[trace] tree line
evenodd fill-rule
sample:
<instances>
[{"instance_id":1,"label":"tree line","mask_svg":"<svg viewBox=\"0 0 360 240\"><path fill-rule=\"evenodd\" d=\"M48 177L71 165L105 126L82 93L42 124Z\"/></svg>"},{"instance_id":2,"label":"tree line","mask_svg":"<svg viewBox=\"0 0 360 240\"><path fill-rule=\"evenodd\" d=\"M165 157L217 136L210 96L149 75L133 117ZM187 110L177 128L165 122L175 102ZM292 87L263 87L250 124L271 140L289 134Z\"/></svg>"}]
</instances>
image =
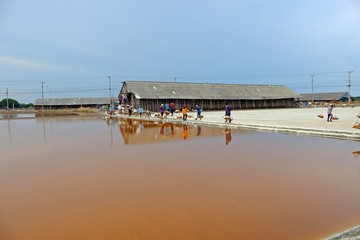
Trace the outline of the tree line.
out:
<instances>
[{"instance_id":1,"label":"tree line","mask_svg":"<svg viewBox=\"0 0 360 240\"><path fill-rule=\"evenodd\" d=\"M24 103L20 103L14 99L8 98L10 99L4 99L0 101L0 109L6 109L7 107L7 105L10 109L13 108L34 108L34 104L30 103L26 104Z\"/></svg>"}]
</instances>

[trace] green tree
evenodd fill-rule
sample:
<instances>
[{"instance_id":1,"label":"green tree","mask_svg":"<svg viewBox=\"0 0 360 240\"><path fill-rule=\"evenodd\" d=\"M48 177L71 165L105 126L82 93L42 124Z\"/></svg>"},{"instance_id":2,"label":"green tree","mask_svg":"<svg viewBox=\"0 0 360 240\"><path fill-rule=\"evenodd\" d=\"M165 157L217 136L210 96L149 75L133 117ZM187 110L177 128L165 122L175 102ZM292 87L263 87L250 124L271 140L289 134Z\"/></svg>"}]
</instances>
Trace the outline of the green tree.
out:
<instances>
[{"instance_id":1,"label":"green tree","mask_svg":"<svg viewBox=\"0 0 360 240\"><path fill-rule=\"evenodd\" d=\"M27 105L26 103L26 108L34 108L35 107L33 103L28 103Z\"/></svg>"},{"instance_id":2,"label":"green tree","mask_svg":"<svg viewBox=\"0 0 360 240\"><path fill-rule=\"evenodd\" d=\"M1 102L0 100L0 108L6 108L7 106L7 102L8 100L8 104L9 108L12 108L14 105L14 108L19 108L20 106L19 102L13 99L9 99L11 98L7 99L3 99Z\"/></svg>"}]
</instances>

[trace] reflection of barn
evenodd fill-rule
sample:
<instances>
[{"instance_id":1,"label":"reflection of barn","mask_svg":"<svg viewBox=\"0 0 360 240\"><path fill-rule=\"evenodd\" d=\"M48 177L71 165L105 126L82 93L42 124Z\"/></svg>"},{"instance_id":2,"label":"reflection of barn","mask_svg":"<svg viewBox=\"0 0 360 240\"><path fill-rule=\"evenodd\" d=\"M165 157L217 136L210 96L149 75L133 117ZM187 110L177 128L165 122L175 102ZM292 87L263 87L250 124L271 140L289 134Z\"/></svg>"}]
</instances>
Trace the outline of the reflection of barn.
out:
<instances>
[{"instance_id":1,"label":"reflection of barn","mask_svg":"<svg viewBox=\"0 0 360 240\"><path fill-rule=\"evenodd\" d=\"M35 100L35 108L40 110L43 106L45 110L46 109L74 108L85 107L96 107L100 105L105 105L110 103L110 102L109 98L43 98L45 99L40 98Z\"/></svg>"},{"instance_id":2,"label":"reflection of barn","mask_svg":"<svg viewBox=\"0 0 360 240\"><path fill-rule=\"evenodd\" d=\"M135 81L127 81L123 83L119 96L125 96L129 104L136 108L141 104L145 110L158 111L159 105L163 103L168 103L173 102L178 108L185 105L193 109L198 104L205 110L219 110L224 108L226 101L234 109L247 109L270 108L286 108L297 107L296 103L300 96L285 86L279 85L253 85L231 84L186 83L172 82L157 82Z\"/></svg>"},{"instance_id":3,"label":"reflection of barn","mask_svg":"<svg viewBox=\"0 0 360 240\"><path fill-rule=\"evenodd\" d=\"M328 93L317 93L311 94L313 93L305 94L300 94L301 98L299 99L304 102L312 102L312 98L314 101L315 102L330 102L343 101L347 101L349 97L349 93L347 92L330 92Z\"/></svg>"},{"instance_id":4,"label":"reflection of barn","mask_svg":"<svg viewBox=\"0 0 360 240\"><path fill-rule=\"evenodd\" d=\"M214 128L190 125L185 125L181 123L159 122L148 121L144 121L131 119L122 119L118 119L119 130L124 140L125 144L143 144L161 142L166 142L186 139L187 140L206 137L220 136L226 134L226 141L229 141L229 136L231 136L230 130L227 130L227 132L220 128ZM233 130L235 132L239 132L234 130Z\"/></svg>"}]
</instances>

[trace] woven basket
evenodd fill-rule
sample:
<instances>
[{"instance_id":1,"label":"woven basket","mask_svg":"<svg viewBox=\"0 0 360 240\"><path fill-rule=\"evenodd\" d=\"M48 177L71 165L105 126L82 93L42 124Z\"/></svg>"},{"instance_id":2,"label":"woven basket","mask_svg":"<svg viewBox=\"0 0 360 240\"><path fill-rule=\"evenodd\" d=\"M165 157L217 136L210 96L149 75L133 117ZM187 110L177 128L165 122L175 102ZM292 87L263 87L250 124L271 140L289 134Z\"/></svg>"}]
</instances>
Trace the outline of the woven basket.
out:
<instances>
[{"instance_id":1,"label":"woven basket","mask_svg":"<svg viewBox=\"0 0 360 240\"><path fill-rule=\"evenodd\" d=\"M358 122L356 122L353 126L353 128L358 129L360 129L360 123Z\"/></svg>"}]
</instances>

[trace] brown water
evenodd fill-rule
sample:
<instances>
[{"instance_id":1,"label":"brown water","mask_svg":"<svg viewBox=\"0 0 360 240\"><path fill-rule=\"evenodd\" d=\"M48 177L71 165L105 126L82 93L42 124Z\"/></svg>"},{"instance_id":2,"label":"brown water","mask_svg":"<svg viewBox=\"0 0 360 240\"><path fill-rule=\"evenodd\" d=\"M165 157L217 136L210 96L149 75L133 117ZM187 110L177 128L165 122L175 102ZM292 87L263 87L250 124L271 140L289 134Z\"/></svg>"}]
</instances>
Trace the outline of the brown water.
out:
<instances>
[{"instance_id":1,"label":"brown water","mask_svg":"<svg viewBox=\"0 0 360 240\"><path fill-rule=\"evenodd\" d=\"M352 152L360 151L360 144L356 142L288 135L218 129L193 126L150 124L133 121L130 127L127 122L106 121L102 119L69 117L65 118L42 118L23 120L0 120L0 235L0 240L108 239L154 239L158 240L197 239L320 239L339 231L360 224L360 171L358 154Z\"/></svg>"}]
</instances>

